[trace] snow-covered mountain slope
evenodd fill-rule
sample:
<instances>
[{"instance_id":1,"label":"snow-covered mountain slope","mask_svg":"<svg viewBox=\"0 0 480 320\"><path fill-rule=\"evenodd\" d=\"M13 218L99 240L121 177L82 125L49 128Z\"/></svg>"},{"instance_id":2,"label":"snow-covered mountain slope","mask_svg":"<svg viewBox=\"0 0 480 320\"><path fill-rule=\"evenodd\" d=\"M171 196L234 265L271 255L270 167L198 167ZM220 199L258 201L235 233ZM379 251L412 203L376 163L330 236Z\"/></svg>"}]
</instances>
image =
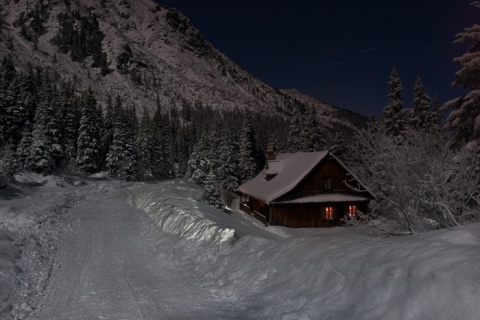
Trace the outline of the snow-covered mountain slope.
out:
<instances>
[{"instance_id":1,"label":"snow-covered mountain slope","mask_svg":"<svg viewBox=\"0 0 480 320\"><path fill-rule=\"evenodd\" d=\"M159 98L161 105L181 107L185 101L193 105L199 102L214 108L231 109L236 107L266 113L288 113L292 108L292 101L299 98L293 91L279 91L252 76L207 42L187 18L177 11L159 6L152 0L74 0L70 1L52 0L0 0L0 58L10 54L18 66L25 66L29 62L35 65L47 66L58 72L60 76L77 82L79 91L91 86L104 101L108 94L119 95L127 101L135 104L139 111L144 105L151 109ZM343 117L339 109L311 98L302 97L301 102L319 108L323 120L341 122L348 127L352 127L352 121ZM94 28L97 20L99 31ZM99 43L97 50L91 48ZM88 50L78 50L86 46Z\"/></svg>"}]
</instances>

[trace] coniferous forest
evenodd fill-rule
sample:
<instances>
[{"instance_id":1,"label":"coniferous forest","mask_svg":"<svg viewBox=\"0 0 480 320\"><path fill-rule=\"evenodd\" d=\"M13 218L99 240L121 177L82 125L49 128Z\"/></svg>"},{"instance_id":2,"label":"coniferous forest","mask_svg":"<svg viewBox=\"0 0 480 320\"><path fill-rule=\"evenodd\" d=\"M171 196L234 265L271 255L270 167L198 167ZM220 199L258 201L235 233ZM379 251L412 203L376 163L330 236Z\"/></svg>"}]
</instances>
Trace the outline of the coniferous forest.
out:
<instances>
[{"instance_id":1,"label":"coniferous forest","mask_svg":"<svg viewBox=\"0 0 480 320\"><path fill-rule=\"evenodd\" d=\"M401 94L403 87L397 70L393 69L389 80L390 92L380 120L372 117L366 126L359 125L356 129L326 126L320 122L315 109L293 98L285 96L288 108L275 114L233 109L212 108L200 102L177 101L169 106L161 104L158 97L155 110L124 103L118 94L111 93L105 101L98 101L94 88L80 89L75 77L65 81L51 69L29 64L25 69L15 65L11 56L4 56L0 69L0 187L10 183L17 172L29 171L45 175L56 174L92 174L105 171L111 178L129 181L140 181L185 177L205 188L207 202L221 208L220 190L234 191L239 185L255 176L265 165L267 149L279 152L308 152L328 149L350 167L376 198L371 205L371 214L351 223L356 226L378 216L388 217L397 223L391 228L413 231L452 226L479 219L480 193L480 141L477 69L472 61L479 49L479 30L472 27L457 35L457 43L473 42L473 46L462 56L455 59L459 67L454 84L469 89L468 93L447 103L441 109L438 99L430 97L420 77L414 82L414 99L408 108ZM110 72L100 45L103 37L95 16L72 15L60 16L60 31L52 41L63 54L71 53L73 61L82 61L87 56L93 56L93 66L101 69L103 75ZM24 34L42 34L41 23L22 28ZM117 59L117 64L124 65L129 58L129 47L124 47L125 54ZM88 33L73 31L72 24L81 24ZM39 6L33 11L41 22L42 11ZM23 25L21 16L17 23Z\"/></svg>"},{"instance_id":2,"label":"coniferous forest","mask_svg":"<svg viewBox=\"0 0 480 320\"><path fill-rule=\"evenodd\" d=\"M265 165L267 149L283 152L307 152L328 149L350 166L377 198L371 205L372 214L364 217L366 222L376 216L388 216L398 223L391 228L412 231L451 226L478 219L479 188L478 167L478 146L472 138L463 136L463 143L457 140L459 135L446 134L438 101L429 96L420 78L414 83L415 95L412 108L405 109L401 95L402 85L398 73L393 69L390 79L389 103L384 109L381 119L371 119L367 127L352 132L338 131L333 135L318 122L314 109L297 102L287 120L282 115L270 116L238 110L230 111L218 111L198 103L193 106L185 102L180 110L163 106L158 103L154 111L143 109L139 115L136 106L124 104L118 95L108 97L107 101L97 101L93 88L77 91L75 81L63 81L50 70L31 65L25 70L17 70L11 58L5 57L1 66L0 99L0 133L2 186L11 182L15 173L29 171L45 175L59 174L108 172L108 177L130 181L144 181L186 176L193 182L205 188L206 200L215 207L222 207L220 190L234 191L239 185L255 176Z\"/></svg>"}]
</instances>

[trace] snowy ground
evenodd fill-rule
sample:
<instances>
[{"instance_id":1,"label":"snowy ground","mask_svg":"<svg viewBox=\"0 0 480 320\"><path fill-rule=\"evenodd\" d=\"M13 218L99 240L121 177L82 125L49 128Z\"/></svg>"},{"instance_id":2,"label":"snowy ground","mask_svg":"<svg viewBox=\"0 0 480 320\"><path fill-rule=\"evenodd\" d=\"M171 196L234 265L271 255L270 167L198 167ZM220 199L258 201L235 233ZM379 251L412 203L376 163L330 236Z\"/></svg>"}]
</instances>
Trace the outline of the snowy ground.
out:
<instances>
[{"instance_id":1,"label":"snowy ground","mask_svg":"<svg viewBox=\"0 0 480 320\"><path fill-rule=\"evenodd\" d=\"M115 181L88 180L44 178L23 175L15 188L0 191L0 296L1 318L58 319L479 319L480 312L480 224L469 225L460 230L442 230L414 236L375 238L359 235L348 229L291 229L265 226L240 212L229 213L213 209L201 201L202 193L199 188L182 180L126 187Z\"/></svg>"}]
</instances>

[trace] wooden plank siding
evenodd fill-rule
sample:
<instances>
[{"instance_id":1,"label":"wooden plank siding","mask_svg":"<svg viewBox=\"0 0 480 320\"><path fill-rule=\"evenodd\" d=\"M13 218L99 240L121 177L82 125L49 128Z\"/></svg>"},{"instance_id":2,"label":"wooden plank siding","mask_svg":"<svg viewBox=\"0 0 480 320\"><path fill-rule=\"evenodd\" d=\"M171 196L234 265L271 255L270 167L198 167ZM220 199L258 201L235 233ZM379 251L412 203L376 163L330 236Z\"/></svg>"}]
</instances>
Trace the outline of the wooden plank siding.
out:
<instances>
[{"instance_id":1,"label":"wooden plank siding","mask_svg":"<svg viewBox=\"0 0 480 320\"><path fill-rule=\"evenodd\" d=\"M298 186L288 194L296 193L294 195L306 196L315 194L340 192L345 193L354 194L356 193L343 182L351 179L343 168L334 159L330 158L325 160L312 170ZM331 189L324 189L324 182L326 178L331 178Z\"/></svg>"},{"instance_id":2,"label":"wooden plank siding","mask_svg":"<svg viewBox=\"0 0 480 320\"><path fill-rule=\"evenodd\" d=\"M344 225L343 220L348 213L349 206L356 206L357 211L368 213L368 199L374 197L369 193L352 190L345 182L355 183L354 188L360 185L334 157L328 156L322 160L288 192L268 204L251 196L244 196L241 202L240 208L267 225L277 225L295 228L334 227ZM323 194L332 194L324 198L326 202L301 202L304 201L314 201L315 197L308 197ZM350 198L346 195L357 196L351 197L352 201L345 201ZM274 183L275 177L270 181ZM327 217L327 208L329 208Z\"/></svg>"},{"instance_id":3,"label":"wooden plank siding","mask_svg":"<svg viewBox=\"0 0 480 320\"><path fill-rule=\"evenodd\" d=\"M249 198L247 203L243 202L240 202L239 206L241 210L245 212L254 217L262 222L266 225L268 225L269 213L269 206L267 205L263 202L259 200L253 198Z\"/></svg>"},{"instance_id":4,"label":"wooden plank siding","mask_svg":"<svg viewBox=\"0 0 480 320\"><path fill-rule=\"evenodd\" d=\"M318 203L294 204L278 204L270 206L270 225L278 225L295 228L335 227L337 226L341 226L345 223L342 220L347 212L348 205L356 205L359 211L366 212L368 205L364 202L351 202L343 204L335 203L316 204ZM322 208L326 207L332 207L333 209L334 219L326 219L325 215L322 212Z\"/></svg>"},{"instance_id":5,"label":"wooden plank siding","mask_svg":"<svg viewBox=\"0 0 480 320\"><path fill-rule=\"evenodd\" d=\"M301 227L331 227L340 226L345 223L341 221L347 212L348 206L355 205L359 211L367 212L368 208L367 202L354 202L342 203L333 202L329 203L300 203L278 204L272 205L269 212L270 216L269 223L272 225L279 225L296 228ZM283 199L294 198L298 198L312 195L328 193L337 193L357 195L359 194L344 183L352 179L346 171L335 159L329 157L320 163L291 191L286 194L277 201L281 202ZM334 219L327 219L321 210L326 207L333 207ZM325 179L330 179L329 189L325 189Z\"/></svg>"}]
</instances>

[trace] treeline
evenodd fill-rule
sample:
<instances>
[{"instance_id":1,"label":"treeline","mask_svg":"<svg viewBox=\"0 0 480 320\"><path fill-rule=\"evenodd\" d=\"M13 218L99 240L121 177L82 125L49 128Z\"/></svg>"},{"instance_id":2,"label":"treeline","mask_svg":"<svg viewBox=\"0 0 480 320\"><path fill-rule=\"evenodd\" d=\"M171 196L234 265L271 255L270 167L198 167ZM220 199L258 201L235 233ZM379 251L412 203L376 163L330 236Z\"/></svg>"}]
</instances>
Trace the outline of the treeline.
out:
<instances>
[{"instance_id":1,"label":"treeline","mask_svg":"<svg viewBox=\"0 0 480 320\"><path fill-rule=\"evenodd\" d=\"M145 109L138 118L135 106L125 104L119 96L109 97L102 110L93 90L79 91L75 82L57 80L59 76L50 70L30 65L23 71L17 71L11 58L7 56L2 61L0 83L0 129L1 169L4 182L11 180L14 173L24 170L45 174L59 174L69 171L77 171L89 174L106 170L110 177L128 180L144 180L183 176L186 172L198 174L200 169L209 174L213 167L219 184L225 179L240 181L251 176L263 167L264 155L270 133L282 134L281 129L286 127L284 119L278 116L262 117L252 115L245 122L246 112L238 110L219 112L198 103L194 106L184 101L181 109L161 107L160 102L152 114ZM240 163L254 162L254 167L246 169L248 174L236 169L235 177L226 177L216 171L217 167L195 166L195 161L189 161L191 155L209 158L201 147L209 136L213 152L227 153L227 149L232 151L229 157ZM248 126L248 147L241 136ZM243 161L237 151L251 158ZM234 184L229 189L233 190Z\"/></svg>"},{"instance_id":2,"label":"treeline","mask_svg":"<svg viewBox=\"0 0 480 320\"><path fill-rule=\"evenodd\" d=\"M395 69L391 72L389 102L384 109L380 120L371 119L367 129L358 131L344 159L370 192L375 195L375 200L371 202L369 215L360 215L361 220L349 220L348 223L366 232L372 233L389 234L406 231L412 233L440 228L451 227L466 223L480 220L480 145L474 137L465 135L461 137L462 141L457 140L465 124L459 122L455 128L447 120L448 127L444 123L437 99L431 99L419 77L416 81L414 87L415 94L412 108L405 108L401 93L403 86ZM385 221L387 223L378 223L378 219Z\"/></svg>"},{"instance_id":3,"label":"treeline","mask_svg":"<svg viewBox=\"0 0 480 320\"><path fill-rule=\"evenodd\" d=\"M105 170L110 177L128 180L148 180L187 175L193 181L207 188L214 195L210 203L218 203L218 188L225 188L232 191L241 183L252 177L265 166L265 154L267 149L292 152L322 150L329 147L336 148L339 140L329 139L330 135L322 124L317 123L315 111L297 101L291 104L291 115L288 122L283 116L249 112L244 110L215 110L198 102L194 105L182 100L180 108L162 106L157 100L156 109L151 112L145 108L139 113L135 105L126 105L119 96L111 96L105 101L98 101L92 88L85 91L78 90L76 81L62 81L60 76L50 69L30 65L24 70L17 70L11 57L7 56L2 60L0 84L0 128L1 168L4 181L11 181L14 173L24 170L47 174L77 171L90 174Z\"/></svg>"}]
</instances>

